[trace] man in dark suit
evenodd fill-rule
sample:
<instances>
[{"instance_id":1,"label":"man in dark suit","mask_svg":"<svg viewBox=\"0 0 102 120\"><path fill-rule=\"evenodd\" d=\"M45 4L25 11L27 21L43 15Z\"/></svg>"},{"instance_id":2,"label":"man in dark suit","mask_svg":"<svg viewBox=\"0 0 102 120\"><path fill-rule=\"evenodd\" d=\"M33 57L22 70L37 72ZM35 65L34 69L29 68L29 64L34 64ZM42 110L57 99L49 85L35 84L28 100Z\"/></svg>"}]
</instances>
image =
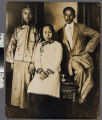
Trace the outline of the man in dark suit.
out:
<instances>
[{"instance_id":1,"label":"man in dark suit","mask_svg":"<svg viewBox=\"0 0 102 120\"><path fill-rule=\"evenodd\" d=\"M92 57L91 59L90 53L92 53L95 49L98 43L99 43L99 39L100 37L99 33L91 28L90 28L83 24L76 23L74 22L75 14L75 10L71 7L66 7L63 11L64 18L66 23L58 32L59 38L59 42L62 44L63 48L63 55L62 68L62 72L67 75L72 76L72 75L74 76L74 80L76 80L79 87L78 89L79 97L79 103L83 103L86 97L93 86L94 84L92 79L92 75L94 67ZM91 39L89 41L85 38L88 37Z\"/></svg>"}]
</instances>

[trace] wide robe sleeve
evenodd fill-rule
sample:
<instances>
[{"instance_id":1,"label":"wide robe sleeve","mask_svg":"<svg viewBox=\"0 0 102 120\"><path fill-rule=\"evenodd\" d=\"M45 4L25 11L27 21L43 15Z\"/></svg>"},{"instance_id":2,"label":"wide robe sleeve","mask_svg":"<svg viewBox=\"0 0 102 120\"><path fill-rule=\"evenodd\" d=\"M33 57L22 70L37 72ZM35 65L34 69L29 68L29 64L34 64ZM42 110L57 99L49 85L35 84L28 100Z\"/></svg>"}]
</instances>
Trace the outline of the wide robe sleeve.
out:
<instances>
[{"instance_id":1,"label":"wide robe sleeve","mask_svg":"<svg viewBox=\"0 0 102 120\"><path fill-rule=\"evenodd\" d=\"M34 48L32 54L31 63L30 64L34 70L35 64L34 66L35 60L35 55L36 51L39 47L41 40L41 38L40 33L37 32L37 28L34 28L34 40L35 38L34 44Z\"/></svg>"},{"instance_id":2,"label":"wide robe sleeve","mask_svg":"<svg viewBox=\"0 0 102 120\"><path fill-rule=\"evenodd\" d=\"M6 56L6 61L10 63L13 63L14 61L14 49L16 48L17 38L17 28L16 28L12 36L9 44L7 49Z\"/></svg>"},{"instance_id":3,"label":"wide robe sleeve","mask_svg":"<svg viewBox=\"0 0 102 120\"><path fill-rule=\"evenodd\" d=\"M80 24L80 27L82 31L85 36L89 36L91 38L87 44L85 51L86 52L93 52L94 51L96 47L99 42L100 34L95 30L86 26L87 25Z\"/></svg>"}]
</instances>

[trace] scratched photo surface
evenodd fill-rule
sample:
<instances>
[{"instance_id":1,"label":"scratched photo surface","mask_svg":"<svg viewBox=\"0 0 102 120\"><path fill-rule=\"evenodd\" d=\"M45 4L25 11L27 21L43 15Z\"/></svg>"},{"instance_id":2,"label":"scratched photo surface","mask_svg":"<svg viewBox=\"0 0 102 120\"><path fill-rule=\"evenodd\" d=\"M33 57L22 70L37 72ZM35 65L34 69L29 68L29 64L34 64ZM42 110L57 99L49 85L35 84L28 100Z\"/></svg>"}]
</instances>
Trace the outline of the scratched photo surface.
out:
<instances>
[{"instance_id":1,"label":"scratched photo surface","mask_svg":"<svg viewBox=\"0 0 102 120\"><path fill-rule=\"evenodd\" d=\"M39 118L68 119L96 119L100 118L100 43L101 21L101 4L97 2L85 2L22 2L8 2L6 5L6 44L5 42L6 49L5 56L6 66L5 101L5 114L9 119L16 118ZM3 53L2 47L0 50ZM1 57L4 55L0 55L0 59Z\"/></svg>"}]
</instances>

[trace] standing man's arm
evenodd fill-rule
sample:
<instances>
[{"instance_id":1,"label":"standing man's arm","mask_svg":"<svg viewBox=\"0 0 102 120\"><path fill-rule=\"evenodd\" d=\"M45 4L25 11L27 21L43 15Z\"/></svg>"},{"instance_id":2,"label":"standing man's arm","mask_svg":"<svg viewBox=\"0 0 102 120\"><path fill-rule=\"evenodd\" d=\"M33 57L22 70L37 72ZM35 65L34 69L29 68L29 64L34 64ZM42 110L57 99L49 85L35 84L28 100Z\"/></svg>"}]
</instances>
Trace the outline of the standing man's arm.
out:
<instances>
[{"instance_id":1,"label":"standing man's arm","mask_svg":"<svg viewBox=\"0 0 102 120\"><path fill-rule=\"evenodd\" d=\"M14 63L14 49L16 48L17 38L17 30L16 28L12 36L9 44L7 49L6 56L6 61L10 63Z\"/></svg>"},{"instance_id":2,"label":"standing man's arm","mask_svg":"<svg viewBox=\"0 0 102 120\"><path fill-rule=\"evenodd\" d=\"M95 30L86 26L87 25L80 25L80 27L82 31L85 36L89 36L91 38L89 42L88 42L86 47L85 52L93 52L98 44L99 42L100 36L99 32L98 32Z\"/></svg>"},{"instance_id":3,"label":"standing man's arm","mask_svg":"<svg viewBox=\"0 0 102 120\"><path fill-rule=\"evenodd\" d=\"M32 73L33 72L35 68L34 69L35 65L34 67L34 62L35 54L37 46L41 41L41 36L39 31L36 26L35 28L34 26L34 45L33 43L34 46L32 54L31 62L29 66L29 72Z\"/></svg>"}]
</instances>

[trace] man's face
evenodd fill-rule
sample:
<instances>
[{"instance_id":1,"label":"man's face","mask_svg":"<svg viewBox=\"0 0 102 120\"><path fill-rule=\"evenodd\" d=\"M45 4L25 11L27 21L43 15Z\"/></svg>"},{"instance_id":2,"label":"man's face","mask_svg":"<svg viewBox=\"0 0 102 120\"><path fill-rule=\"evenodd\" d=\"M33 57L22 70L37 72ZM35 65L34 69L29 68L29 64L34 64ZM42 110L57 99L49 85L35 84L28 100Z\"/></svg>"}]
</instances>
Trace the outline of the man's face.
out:
<instances>
[{"instance_id":1,"label":"man's face","mask_svg":"<svg viewBox=\"0 0 102 120\"><path fill-rule=\"evenodd\" d=\"M71 10L66 10L64 14L64 18L67 24L71 24L73 21L75 17L75 16Z\"/></svg>"},{"instance_id":2,"label":"man's face","mask_svg":"<svg viewBox=\"0 0 102 120\"><path fill-rule=\"evenodd\" d=\"M27 8L24 8L22 12L22 14L23 20L27 23L25 24L29 24L29 23L32 19L32 13L31 9Z\"/></svg>"}]
</instances>

